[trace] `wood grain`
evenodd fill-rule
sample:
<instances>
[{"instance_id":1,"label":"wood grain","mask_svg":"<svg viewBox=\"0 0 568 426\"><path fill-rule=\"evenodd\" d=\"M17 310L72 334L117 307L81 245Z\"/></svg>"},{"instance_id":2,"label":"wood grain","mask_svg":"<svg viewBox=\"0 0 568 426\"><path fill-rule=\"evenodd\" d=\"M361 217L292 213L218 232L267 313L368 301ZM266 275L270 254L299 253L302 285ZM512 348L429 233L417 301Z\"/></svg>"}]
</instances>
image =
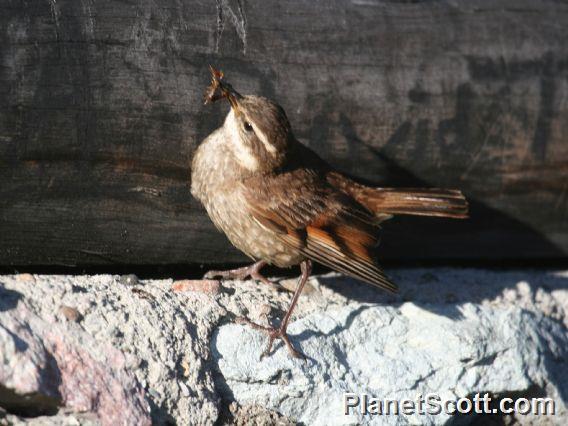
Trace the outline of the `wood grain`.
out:
<instances>
[{"instance_id":1,"label":"wood grain","mask_svg":"<svg viewBox=\"0 0 568 426\"><path fill-rule=\"evenodd\" d=\"M0 265L188 264L237 262L245 260L213 226L189 193L190 159L197 144L222 122L227 105L202 106L202 94L209 81L208 64L223 68L228 80L241 92L261 94L276 100L285 108L297 136L338 168L367 180L389 186L436 186L462 189L472 202L471 219L465 222L436 219L397 219L384 227L382 256L386 258L452 259L566 258L568 251L568 6L565 2L519 0L393 1L368 0L313 2L249 0L185 1L6 0L0 3Z\"/></svg>"}]
</instances>

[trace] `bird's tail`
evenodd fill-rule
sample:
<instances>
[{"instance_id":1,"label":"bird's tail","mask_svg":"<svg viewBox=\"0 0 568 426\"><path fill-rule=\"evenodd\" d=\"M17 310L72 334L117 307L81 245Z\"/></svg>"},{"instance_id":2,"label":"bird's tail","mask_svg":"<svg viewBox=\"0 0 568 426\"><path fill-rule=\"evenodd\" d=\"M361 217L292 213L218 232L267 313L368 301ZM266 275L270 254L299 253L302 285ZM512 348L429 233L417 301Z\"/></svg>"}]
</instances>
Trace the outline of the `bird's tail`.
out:
<instances>
[{"instance_id":1,"label":"bird's tail","mask_svg":"<svg viewBox=\"0 0 568 426\"><path fill-rule=\"evenodd\" d=\"M369 210L378 213L445 217L462 219L468 217L468 203L461 191L435 188L429 189L422 189L406 188L402 189L394 188L377 188L363 187L360 191L356 198L360 202Z\"/></svg>"},{"instance_id":2,"label":"bird's tail","mask_svg":"<svg viewBox=\"0 0 568 426\"><path fill-rule=\"evenodd\" d=\"M352 197L369 211L373 212L379 221L387 219L396 214L447 217L460 219L468 217L468 203L461 191L455 190L432 188L375 188L358 183L337 172L332 172L327 175L328 182L333 186Z\"/></svg>"}]
</instances>

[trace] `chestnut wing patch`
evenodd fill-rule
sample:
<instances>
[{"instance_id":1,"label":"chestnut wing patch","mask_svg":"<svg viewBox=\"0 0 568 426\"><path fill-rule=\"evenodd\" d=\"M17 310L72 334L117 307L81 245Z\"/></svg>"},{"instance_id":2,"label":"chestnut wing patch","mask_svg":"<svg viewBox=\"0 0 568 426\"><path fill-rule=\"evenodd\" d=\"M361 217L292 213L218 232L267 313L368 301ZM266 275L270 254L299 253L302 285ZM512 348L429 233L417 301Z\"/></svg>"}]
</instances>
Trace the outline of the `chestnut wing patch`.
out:
<instances>
[{"instance_id":1,"label":"chestnut wing patch","mask_svg":"<svg viewBox=\"0 0 568 426\"><path fill-rule=\"evenodd\" d=\"M281 241L298 250L305 256L335 270L395 293L398 289L385 275L375 262L372 255L373 249L378 243L377 234L378 230L372 215L348 197L318 179L318 177L305 170L296 171L267 177L249 179L243 186L248 208L252 216L258 223L274 232Z\"/></svg>"}]
</instances>

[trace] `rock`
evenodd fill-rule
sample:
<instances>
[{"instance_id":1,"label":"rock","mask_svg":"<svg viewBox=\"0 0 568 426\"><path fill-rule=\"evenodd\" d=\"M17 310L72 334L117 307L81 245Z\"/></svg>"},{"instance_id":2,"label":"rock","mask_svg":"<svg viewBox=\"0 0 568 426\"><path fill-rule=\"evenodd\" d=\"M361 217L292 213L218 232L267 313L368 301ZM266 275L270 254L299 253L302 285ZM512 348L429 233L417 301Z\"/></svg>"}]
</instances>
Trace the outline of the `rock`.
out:
<instances>
[{"instance_id":1,"label":"rock","mask_svg":"<svg viewBox=\"0 0 568 426\"><path fill-rule=\"evenodd\" d=\"M132 291L130 286L117 286L118 276L36 276L35 286L23 286L11 277L0 277L2 292L18 293L17 301L9 304L6 309L0 308L0 330L8 330L1 347L11 348L5 341L22 342L21 362L15 365L14 352L0 351L0 383L22 397L31 392L38 392L55 399L44 414L51 414L59 408L74 414L86 411L91 412L103 422L113 420L110 411L116 408L122 424L148 424L150 420L161 425L175 418L182 424L193 418L216 419L218 414L213 382L209 368L205 370L204 365L208 355L207 336L211 325L217 316L204 314L199 318L192 314L191 303L177 298L169 289L171 282L153 282L154 286L145 286L145 292L152 296L150 300ZM79 324L61 319L57 309L61 304L76 307L84 316ZM185 398L178 382L182 374L181 361L187 357L190 396ZM31 407L27 405L20 410L7 409L11 413L27 417L38 413L30 413ZM56 372L48 383L43 377L52 371ZM102 406L94 405L95 396Z\"/></svg>"},{"instance_id":2,"label":"rock","mask_svg":"<svg viewBox=\"0 0 568 426\"><path fill-rule=\"evenodd\" d=\"M120 277L118 281L118 282L123 285L128 286L134 286L139 284L139 280L137 276L134 274L126 274L121 276Z\"/></svg>"},{"instance_id":3,"label":"rock","mask_svg":"<svg viewBox=\"0 0 568 426\"><path fill-rule=\"evenodd\" d=\"M32 274L26 273L21 273L23 274L18 274L14 277L19 281L23 282L34 283L35 281L35 279Z\"/></svg>"},{"instance_id":4,"label":"rock","mask_svg":"<svg viewBox=\"0 0 568 426\"><path fill-rule=\"evenodd\" d=\"M230 415L230 423L236 426L262 426L266 425L283 426L291 426L295 424L294 422L282 415L258 405L254 405L240 406L233 402L229 407Z\"/></svg>"},{"instance_id":5,"label":"rock","mask_svg":"<svg viewBox=\"0 0 568 426\"><path fill-rule=\"evenodd\" d=\"M86 333L76 333L55 323L53 316L39 317L24 303L18 303L17 307L7 312L0 312L0 403L8 412L30 416L57 414L59 407L65 407L79 413L92 412L106 425L121 423L126 417L139 424L150 424L149 407L144 398L144 393L132 374L125 369L126 357L121 351L96 341Z\"/></svg>"},{"instance_id":6,"label":"rock","mask_svg":"<svg viewBox=\"0 0 568 426\"><path fill-rule=\"evenodd\" d=\"M239 404L255 404L272 409L306 424L345 424L344 407L344 392L369 395L378 398L415 399L418 394L436 393L453 398L487 392L498 394L526 391L535 385L543 389L550 380L553 386L566 386L568 379L565 362L568 355L566 331L561 325L543 316L515 307L501 309L465 304L460 309L461 318L452 319L449 311L434 312L407 302L397 308L358 303L351 303L322 313L311 314L294 323L289 329L294 341L309 359L305 362L290 358L282 344L271 359L257 360L266 343L266 337L250 328L232 324L221 327L213 339L214 353L227 386ZM409 417L407 421L417 424L440 424L450 419L446 416ZM372 416L364 416L354 413L350 421L358 424L372 420ZM378 418L376 424L398 424L399 420Z\"/></svg>"},{"instance_id":7,"label":"rock","mask_svg":"<svg viewBox=\"0 0 568 426\"><path fill-rule=\"evenodd\" d=\"M34 286L16 276L0 276L0 410L9 424L97 424L192 423L271 424L360 424L443 424L460 419L443 416L370 416L353 410L344 416L344 393L364 393L377 398L413 398L433 391L445 398L471 397L475 392L489 393L496 398L544 396L554 397L557 415L544 418L516 415L509 419L525 424L565 424L568 393L568 273L524 271L502 272L460 269L416 269L389 271L401 288L401 297L381 293L368 286L332 273L311 280L312 291L301 298L289 329L292 342L309 357L306 362L290 358L284 344L277 342L270 357L258 360L268 341L265 335L233 322L240 315L262 324L279 322L292 296L253 282L225 282L219 291L198 291L204 288L175 284L170 280L144 280L144 289L118 284L120 276L33 276ZM73 322L58 309L64 305L82 313L81 322ZM189 288L193 291L174 291L172 287Z\"/></svg>"},{"instance_id":8,"label":"rock","mask_svg":"<svg viewBox=\"0 0 568 426\"><path fill-rule=\"evenodd\" d=\"M59 311L63 316L63 317L69 321L75 322L79 322L80 321L82 317L79 311L75 308L70 306L62 305L61 305L59 309Z\"/></svg>"},{"instance_id":9,"label":"rock","mask_svg":"<svg viewBox=\"0 0 568 426\"><path fill-rule=\"evenodd\" d=\"M175 281L172 285L172 290L179 292L192 291L196 292L200 292L212 295L218 294L221 288L219 280L205 279L201 280L183 280Z\"/></svg>"}]
</instances>

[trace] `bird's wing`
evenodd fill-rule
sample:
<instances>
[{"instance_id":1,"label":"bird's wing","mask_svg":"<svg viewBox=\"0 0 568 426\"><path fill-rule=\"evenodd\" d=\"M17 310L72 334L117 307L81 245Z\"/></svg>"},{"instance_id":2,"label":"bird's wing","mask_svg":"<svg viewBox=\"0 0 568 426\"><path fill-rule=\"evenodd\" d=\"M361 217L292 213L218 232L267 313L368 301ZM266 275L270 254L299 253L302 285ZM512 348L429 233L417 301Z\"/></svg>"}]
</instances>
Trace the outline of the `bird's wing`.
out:
<instances>
[{"instance_id":1,"label":"bird's wing","mask_svg":"<svg viewBox=\"0 0 568 426\"><path fill-rule=\"evenodd\" d=\"M376 220L371 213L345 194L331 187L313 171L304 169L297 169L274 175L250 178L243 182L242 189L247 201L247 207L254 218L260 225L273 231L277 237L286 244L300 251L304 256L336 270L393 292L398 290L373 260L372 251L378 242Z\"/></svg>"}]
</instances>

